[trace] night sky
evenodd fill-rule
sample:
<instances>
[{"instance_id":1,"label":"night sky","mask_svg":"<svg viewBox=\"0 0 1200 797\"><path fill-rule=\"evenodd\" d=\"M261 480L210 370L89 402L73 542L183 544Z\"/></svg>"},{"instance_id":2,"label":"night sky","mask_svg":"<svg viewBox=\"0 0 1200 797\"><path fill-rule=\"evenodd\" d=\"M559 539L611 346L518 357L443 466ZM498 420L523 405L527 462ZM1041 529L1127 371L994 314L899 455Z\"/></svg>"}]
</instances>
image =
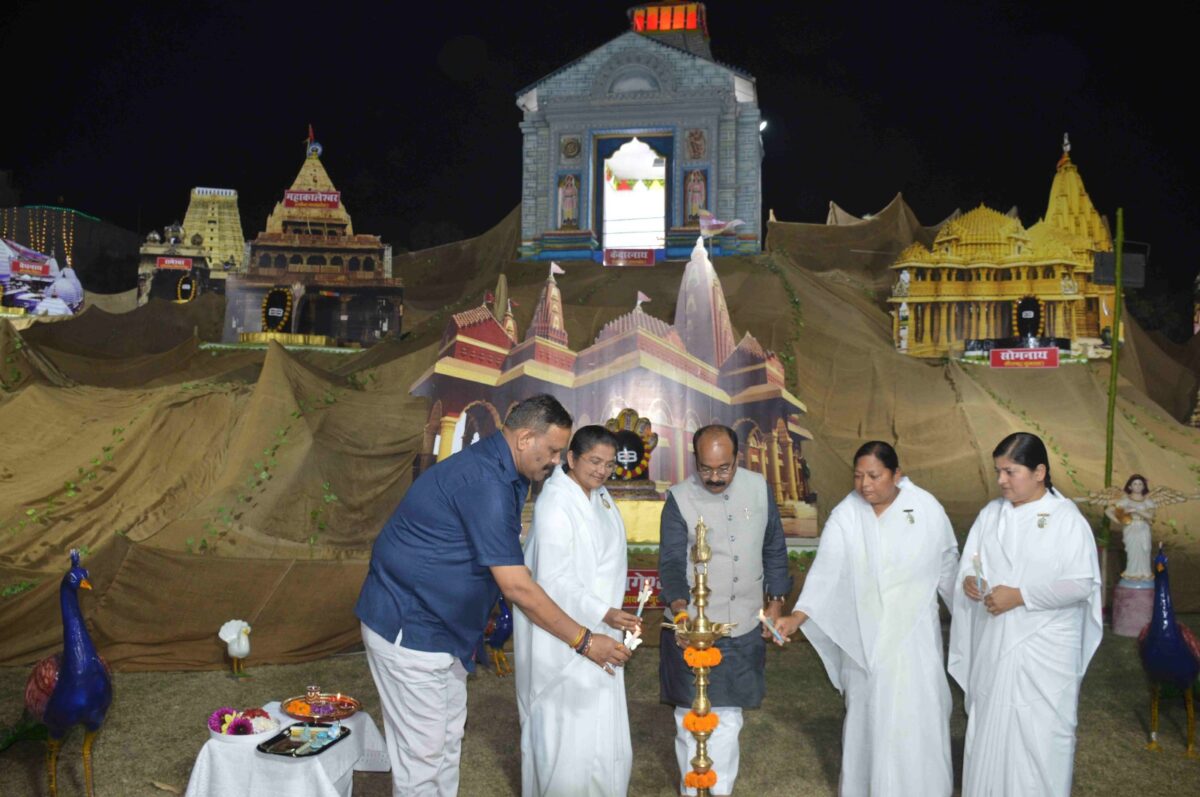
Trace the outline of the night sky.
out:
<instances>
[{"instance_id":1,"label":"night sky","mask_svg":"<svg viewBox=\"0 0 1200 797\"><path fill-rule=\"evenodd\" d=\"M325 148L324 162L361 232L379 233L400 251L462 238L488 230L519 203L520 132L515 92L625 31L627 2L307 4L199 2L142 6L100 2L70 9L58 2L10 2L5 9L0 45L7 68L0 169L11 171L22 203L62 203L142 233L182 217L193 185L237 188L245 234L252 238L301 165L309 122ZM764 203L780 220L822 222L831 199L855 214L876 212L899 191L927 225L983 202L1004 212L1015 204L1027 226L1043 213L1064 130L1094 203L1115 222L1115 207L1124 206L1128 238L1153 243L1151 272L1184 290L1196 273L1197 148L1185 117L1194 91L1195 44L1178 44L1198 26L1197 5L1150 14L1144 4L1123 4L1125 17L1092 3L890 3L874 9L859 4L708 2L714 56L754 74L765 119Z\"/></svg>"}]
</instances>

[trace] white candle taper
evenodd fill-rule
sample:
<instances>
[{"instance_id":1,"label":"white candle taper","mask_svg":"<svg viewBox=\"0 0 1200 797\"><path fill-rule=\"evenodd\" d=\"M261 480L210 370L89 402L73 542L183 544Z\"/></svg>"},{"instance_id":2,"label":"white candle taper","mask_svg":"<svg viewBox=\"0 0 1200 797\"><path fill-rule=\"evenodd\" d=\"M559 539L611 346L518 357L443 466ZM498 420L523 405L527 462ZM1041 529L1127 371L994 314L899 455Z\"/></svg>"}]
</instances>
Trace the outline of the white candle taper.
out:
<instances>
[{"instance_id":1,"label":"white candle taper","mask_svg":"<svg viewBox=\"0 0 1200 797\"><path fill-rule=\"evenodd\" d=\"M976 590L982 596L982 588L983 568L980 554L977 552L972 555L972 563L976 579Z\"/></svg>"},{"instance_id":2,"label":"white candle taper","mask_svg":"<svg viewBox=\"0 0 1200 797\"><path fill-rule=\"evenodd\" d=\"M644 607L652 595L652 589L648 580L643 576L641 581L641 585L638 596L638 606L636 616L641 619Z\"/></svg>"},{"instance_id":3,"label":"white candle taper","mask_svg":"<svg viewBox=\"0 0 1200 797\"><path fill-rule=\"evenodd\" d=\"M786 644L787 640L776 628L770 620L766 616L764 610L760 608L758 614L758 618L773 635L780 644Z\"/></svg>"},{"instance_id":4,"label":"white candle taper","mask_svg":"<svg viewBox=\"0 0 1200 797\"><path fill-rule=\"evenodd\" d=\"M652 589L648 580L643 576L641 579L641 584L638 595L638 605L636 615L640 620L645 605L652 595ZM642 642L640 629L635 631L626 631L624 635L624 644L632 653Z\"/></svg>"}]
</instances>

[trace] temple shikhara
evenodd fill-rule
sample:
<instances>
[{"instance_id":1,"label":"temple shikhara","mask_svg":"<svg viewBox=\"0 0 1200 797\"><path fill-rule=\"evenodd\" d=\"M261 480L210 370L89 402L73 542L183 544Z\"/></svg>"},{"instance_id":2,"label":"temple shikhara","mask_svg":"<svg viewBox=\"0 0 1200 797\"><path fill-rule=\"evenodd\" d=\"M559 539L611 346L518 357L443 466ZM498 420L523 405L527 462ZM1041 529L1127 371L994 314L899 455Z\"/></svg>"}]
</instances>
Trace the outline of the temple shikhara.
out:
<instances>
[{"instance_id":1,"label":"temple shikhara","mask_svg":"<svg viewBox=\"0 0 1200 797\"><path fill-rule=\"evenodd\" d=\"M754 253L760 251L762 142L755 79L748 73L715 60L711 52L707 11L703 2L662 2L629 8L629 30L607 43L520 91L516 103L523 113L522 198L520 257L527 259L591 259L613 265L648 265L665 258L686 258L705 218L744 222L714 238L713 254Z\"/></svg>"},{"instance_id":2,"label":"temple shikhara","mask_svg":"<svg viewBox=\"0 0 1200 797\"><path fill-rule=\"evenodd\" d=\"M313 345L352 344L367 346L399 331L402 313L402 279L393 275L391 248L376 235L355 233L350 216L321 161L322 148L310 135L305 161L291 186L267 219L266 228L249 243L245 268L228 276L225 338L229 341L257 342L270 339L290 344Z\"/></svg>"},{"instance_id":3,"label":"temple shikhara","mask_svg":"<svg viewBox=\"0 0 1200 797\"><path fill-rule=\"evenodd\" d=\"M175 301L188 301L205 292L224 294L227 276L242 266L245 244L238 206L237 192L233 189L197 187L192 189L183 224L171 224L161 232L151 231L139 251L138 282L138 304L145 304L151 297Z\"/></svg>"},{"instance_id":4,"label":"temple shikhara","mask_svg":"<svg viewBox=\"0 0 1200 797\"><path fill-rule=\"evenodd\" d=\"M606 423L628 408L650 421L658 440L646 475L660 484L681 481L691 473L693 431L712 422L734 427L739 437L739 464L766 476L784 517L785 530L794 535L816 535L815 510L802 445L812 435L800 424L806 406L786 389L784 368L777 356L763 348L748 332L738 340L731 324L722 285L702 244L697 238L679 290L673 325L651 315L639 306L606 324L589 346L576 353L569 346L558 279L565 272L553 262L529 327L522 338L507 303L501 298L494 313L486 304L452 316L443 335L438 360L411 387L412 394L429 398L432 407L425 433L422 466L445 458L477 439L498 430L509 407L532 394L550 392L571 412L577 426ZM657 515L651 527L657 540Z\"/></svg>"},{"instance_id":5,"label":"temple shikhara","mask_svg":"<svg viewBox=\"0 0 1200 797\"><path fill-rule=\"evenodd\" d=\"M1095 282L1096 254L1113 250L1109 227L1092 204L1065 139L1044 217L1026 230L1015 213L1007 214L982 206L944 223L929 248L916 241L902 252L891 268L899 274L891 295L894 341L900 350L919 357L959 356L964 352L1019 345L1031 339L1066 350L1075 349L1086 356L1105 356L1102 347L1111 340L1115 287Z\"/></svg>"}]
</instances>

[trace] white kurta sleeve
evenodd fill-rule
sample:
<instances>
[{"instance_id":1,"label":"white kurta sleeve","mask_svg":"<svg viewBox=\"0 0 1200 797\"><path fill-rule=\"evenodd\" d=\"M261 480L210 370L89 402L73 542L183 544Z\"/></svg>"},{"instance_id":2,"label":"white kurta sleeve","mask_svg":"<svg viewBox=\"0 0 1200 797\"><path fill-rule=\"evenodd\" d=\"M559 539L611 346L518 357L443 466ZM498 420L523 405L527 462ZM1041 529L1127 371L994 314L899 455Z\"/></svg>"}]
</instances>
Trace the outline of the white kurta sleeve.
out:
<instances>
[{"instance_id":1,"label":"white kurta sleeve","mask_svg":"<svg viewBox=\"0 0 1200 797\"><path fill-rule=\"evenodd\" d=\"M944 550L942 554L941 569L938 585L938 593L948 609L953 613L954 601L954 588L958 581L959 563L959 553L956 546Z\"/></svg>"},{"instance_id":2,"label":"white kurta sleeve","mask_svg":"<svg viewBox=\"0 0 1200 797\"><path fill-rule=\"evenodd\" d=\"M1093 581L1089 579L1064 579L1042 584L1028 585L1020 588L1026 609L1033 611L1058 609L1089 598L1093 589Z\"/></svg>"},{"instance_id":3,"label":"white kurta sleeve","mask_svg":"<svg viewBox=\"0 0 1200 797\"><path fill-rule=\"evenodd\" d=\"M944 547L941 554L940 571L938 582L938 593L948 609L953 613L954 597L954 588L958 578L960 560L958 546L953 527L943 509L938 519L941 525L941 532Z\"/></svg>"},{"instance_id":4,"label":"white kurta sleeve","mask_svg":"<svg viewBox=\"0 0 1200 797\"><path fill-rule=\"evenodd\" d=\"M579 530L575 529L571 513L557 505L544 506L539 503L531 536L536 535L536 557L530 564L534 578L553 600L576 621L593 629L602 623L609 607L605 601L590 590L578 574L575 550Z\"/></svg>"}]
</instances>

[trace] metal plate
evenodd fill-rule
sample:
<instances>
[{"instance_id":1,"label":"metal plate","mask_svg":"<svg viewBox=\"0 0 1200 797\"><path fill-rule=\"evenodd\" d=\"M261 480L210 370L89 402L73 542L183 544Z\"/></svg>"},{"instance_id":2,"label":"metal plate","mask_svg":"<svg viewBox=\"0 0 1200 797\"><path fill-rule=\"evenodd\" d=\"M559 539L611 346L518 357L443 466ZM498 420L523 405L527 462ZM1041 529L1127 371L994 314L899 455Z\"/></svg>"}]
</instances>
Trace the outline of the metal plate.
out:
<instances>
[{"instance_id":1,"label":"metal plate","mask_svg":"<svg viewBox=\"0 0 1200 797\"><path fill-rule=\"evenodd\" d=\"M281 702L281 711L288 716L302 721L329 722L348 718L361 709L361 705L358 700L347 695L322 693L310 698L304 695L293 697ZM298 710L299 706L307 706L308 711Z\"/></svg>"},{"instance_id":2,"label":"metal plate","mask_svg":"<svg viewBox=\"0 0 1200 797\"><path fill-rule=\"evenodd\" d=\"M329 723L309 722L302 722L290 726L266 741L257 745L255 749L265 754L297 758L307 757L317 755L337 744L351 734L351 729L342 725L340 735L317 749L303 749L307 742L303 735L293 735L292 730L298 728L328 729L332 727Z\"/></svg>"}]
</instances>

